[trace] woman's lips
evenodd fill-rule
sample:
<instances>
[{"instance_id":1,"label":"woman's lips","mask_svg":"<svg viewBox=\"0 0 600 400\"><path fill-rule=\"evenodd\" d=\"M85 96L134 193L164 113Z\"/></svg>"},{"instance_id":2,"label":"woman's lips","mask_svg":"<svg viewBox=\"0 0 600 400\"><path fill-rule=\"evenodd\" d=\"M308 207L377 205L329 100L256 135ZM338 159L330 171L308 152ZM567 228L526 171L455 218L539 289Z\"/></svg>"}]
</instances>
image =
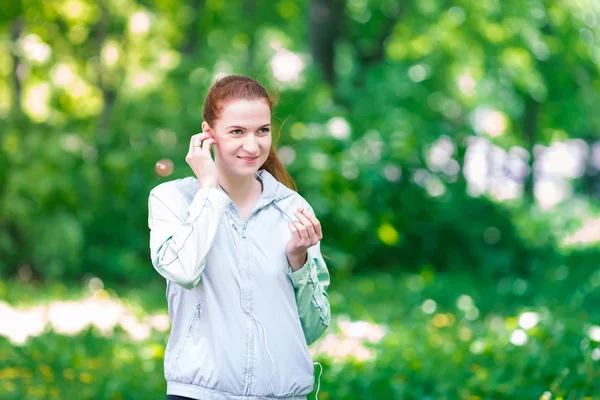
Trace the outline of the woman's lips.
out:
<instances>
[{"instance_id":1,"label":"woman's lips","mask_svg":"<svg viewBox=\"0 0 600 400\"><path fill-rule=\"evenodd\" d=\"M258 156L256 157L237 157L239 158L246 163L250 164L255 162L258 158Z\"/></svg>"}]
</instances>

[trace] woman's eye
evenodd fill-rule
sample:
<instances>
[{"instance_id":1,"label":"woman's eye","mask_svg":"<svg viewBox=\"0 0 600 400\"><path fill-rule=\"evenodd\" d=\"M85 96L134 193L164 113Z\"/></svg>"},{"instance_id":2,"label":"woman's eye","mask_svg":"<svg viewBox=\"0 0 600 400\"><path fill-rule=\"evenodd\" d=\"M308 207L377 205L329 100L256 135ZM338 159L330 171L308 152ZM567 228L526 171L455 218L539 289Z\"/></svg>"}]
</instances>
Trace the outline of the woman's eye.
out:
<instances>
[{"instance_id":1,"label":"woman's eye","mask_svg":"<svg viewBox=\"0 0 600 400\"><path fill-rule=\"evenodd\" d=\"M270 132L270 128L262 128L258 131L261 133L264 133L265 134Z\"/></svg>"},{"instance_id":2,"label":"woman's eye","mask_svg":"<svg viewBox=\"0 0 600 400\"><path fill-rule=\"evenodd\" d=\"M242 130L238 129L234 130L230 132L235 135L239 135L243 133Z\"/></svg>"}]
</instances>

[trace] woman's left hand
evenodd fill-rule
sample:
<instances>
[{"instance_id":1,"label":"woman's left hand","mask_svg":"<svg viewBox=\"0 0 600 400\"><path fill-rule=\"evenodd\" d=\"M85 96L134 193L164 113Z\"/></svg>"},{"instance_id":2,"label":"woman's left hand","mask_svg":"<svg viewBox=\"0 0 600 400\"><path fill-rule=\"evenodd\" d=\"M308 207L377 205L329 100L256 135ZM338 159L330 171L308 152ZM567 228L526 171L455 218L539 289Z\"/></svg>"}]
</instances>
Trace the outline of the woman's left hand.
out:
<instances>
[{"instance_id":1,"label":"woman's left hand","mask_svg":"<svg viewBox=\"0 0 600 400\"><path fill-rule=\"evenodd\" d=\"M318 244L323 237L322 232L321 225L318 219L314 216L302 209L298 209L294 214L298 220L293 222L288 226L293 235L286 246L286 252L288 260L293 271L300 269L305 263L307 259L307 252L308 248Z\"/></svg>"}]
</instances>

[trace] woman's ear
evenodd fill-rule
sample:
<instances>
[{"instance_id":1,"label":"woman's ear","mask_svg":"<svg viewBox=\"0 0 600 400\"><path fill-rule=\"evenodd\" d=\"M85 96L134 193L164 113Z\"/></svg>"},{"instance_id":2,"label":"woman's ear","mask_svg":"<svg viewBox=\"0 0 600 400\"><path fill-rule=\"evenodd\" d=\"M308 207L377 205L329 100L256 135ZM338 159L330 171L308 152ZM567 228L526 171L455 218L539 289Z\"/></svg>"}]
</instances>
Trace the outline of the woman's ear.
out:
<instances>
[{"instance_id":1,"label":"woman's ear","mask_svg":"<svg viewBox=\"0 0 600 400\"><path fill-rule=\"evenodd\" d=\"M209 134L211 138L215 139L214 133L211 128L209 124L205 121L203 121L202 124L202 132ZM214 148L214 144L210 146L210 150L213 160L217 161L216 160L217 156Z\"/></svg>"},{"instance_id":2,"label":"woman's ear","mask_svg":"<svg viewBox=\"0 0 600 400\"><path fill-rule=\"evenodd\" d=\"M209 124L205 121L203 121L202 124L202 132L210 134L212 137L213 135L213 133L211 128Z\"/></svg>"}]
</instances>

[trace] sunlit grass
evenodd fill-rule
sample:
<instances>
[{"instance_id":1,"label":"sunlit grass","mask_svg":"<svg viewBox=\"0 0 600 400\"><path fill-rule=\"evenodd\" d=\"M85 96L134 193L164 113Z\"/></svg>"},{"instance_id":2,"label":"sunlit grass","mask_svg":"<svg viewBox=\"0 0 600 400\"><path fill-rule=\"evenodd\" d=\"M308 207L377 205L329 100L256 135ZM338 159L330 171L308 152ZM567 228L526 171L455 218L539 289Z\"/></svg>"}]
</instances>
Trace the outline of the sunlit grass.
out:
<instances>
[{"instance_id":1,"label":"sunlit grass","mask_svg":"<svg viewBox=\"0 0 600 400\"><path fill-rule=\"evenodd\" d=\"M330 297L334 318L328 331L311 349L312 356L324 366L319 399L367 399L478 398L540 398L550 393L552 399L580 399L600 395L600 311L591 305L597 300L600 276L593 270L566 273L558 265L530 280L506 277L500 280L475 276L436 273L429 268L399 276L379 273L333 284ZM166 311L164 288L160 283L138 288L112 288L91 279L83 289L50 284L46 288L4 281L0 287L9 307L28 310L68 301L81 307L102 304L122 307L122 313L103 328L94 322L103 315L79 317L89 321L77 332L59 334L50 321L43 332L28 338L24 345L14 345L0 336L0 391L6 399L64 398L73 392L85 399L134 399L161 398L165 392L162 364L167 332L152 326L151 317ZM135 324L146 326L143 336L136 332Z\"/></svg>"}]
</instances>

